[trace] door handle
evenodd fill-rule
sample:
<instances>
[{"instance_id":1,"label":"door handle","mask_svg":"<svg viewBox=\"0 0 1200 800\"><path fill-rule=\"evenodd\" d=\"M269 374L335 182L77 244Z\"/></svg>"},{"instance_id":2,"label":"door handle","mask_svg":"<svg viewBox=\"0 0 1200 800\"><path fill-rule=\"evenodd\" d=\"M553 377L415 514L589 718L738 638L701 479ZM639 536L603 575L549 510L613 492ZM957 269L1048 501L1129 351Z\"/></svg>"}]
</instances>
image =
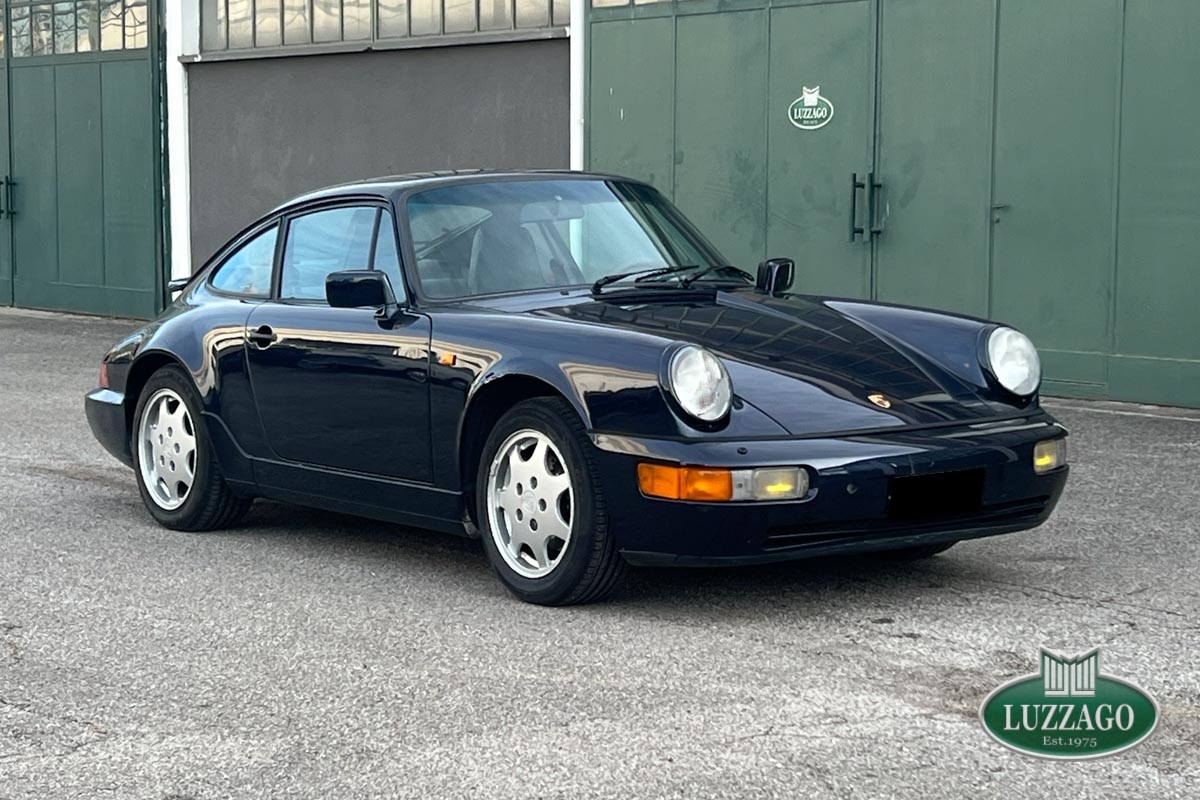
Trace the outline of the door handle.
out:
<instances>
[{"instance_id":1,"label":"door handle","mask_svg":"<svg viewBox=\"0 0 1200 800\"><path fill-rule=\"evenodd\" d=\"M868 197L868 217L870 226L870 233L873 235L882 233L884 229L878 218L878 191L883 188L883 184L875 179L875 175L873 172L868 174L868 181L870 185Z\"/></svg>"},{"instance_id":2,"label":"door handle","mask_svg":"<svg viewBox=\"0 0 1200 800\"><path fill-rule=\"evenodd\" d=\"M247 337L250 342L261 349L265 349L278 340L278 336L273 331L271 326L263 325L248 334Z\"/></svg>"},{"instance_id":3,"label":"door handle","mask_svg":"<svg viewBox=\"0 0 1200 800\"><path fill-rule=\"evenodd\" d=\"M17 213L13 210L12 187L16 186L16 182L11 180L11 177L6 175L0 181L0 218L6 217L13 217Z\"/></svg>"},{"instance_id":4,"label":"door handle","mask_svg":"<svg viewBox=\"0 0 1200 800\"><path fill-rule=\"evenodd\" d=\"M865 228L857 225L857 208L858 190L866 188L867 183L859 179L858 173L852 173L851 185L849 221L849 242L854 243L858 235L863 235L865 241L867 241Z\"/></svg>"}]
</instances>

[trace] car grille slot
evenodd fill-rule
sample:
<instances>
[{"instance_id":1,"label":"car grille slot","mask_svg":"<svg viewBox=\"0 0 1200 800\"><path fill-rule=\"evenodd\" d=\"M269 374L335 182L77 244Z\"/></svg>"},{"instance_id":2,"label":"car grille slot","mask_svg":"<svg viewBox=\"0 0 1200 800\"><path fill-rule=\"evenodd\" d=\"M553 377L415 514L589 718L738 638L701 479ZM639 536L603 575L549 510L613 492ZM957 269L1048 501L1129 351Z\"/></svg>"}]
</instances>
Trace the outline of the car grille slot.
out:
<instances>
[{"instance_id":1,"label":"car grille slot","mask_svg":"<svg viewBox=\"0 0 1200 800\"><path fill-rule=\"evenodd\" d=\"M948 517L956 517L979 511L981 507L985 473L983 469L972 469L892 478L889 484L888 519L903 521L936 520Z\"/></svg>"},{"instance_id":2,"label":"car grille slot","mask_svg":"<svg viewBox=\"0 0 1200 800\"><path fill-rule=\"evenodd\" d=\"M989 506L975 512L949 516L941 515L929 518L929 522L914 529L912 520L883 519L867 521L854 521L818 528L811 525L785 525L770 527L763 548L768 551L817 546L841 542L869 540L875 538L886 538L915 533L933 533L970 528L975 525L988 526L1003 525L1033 518L1043 512L1050 496L1038 496Z\"/></svg>"}]
</instances>

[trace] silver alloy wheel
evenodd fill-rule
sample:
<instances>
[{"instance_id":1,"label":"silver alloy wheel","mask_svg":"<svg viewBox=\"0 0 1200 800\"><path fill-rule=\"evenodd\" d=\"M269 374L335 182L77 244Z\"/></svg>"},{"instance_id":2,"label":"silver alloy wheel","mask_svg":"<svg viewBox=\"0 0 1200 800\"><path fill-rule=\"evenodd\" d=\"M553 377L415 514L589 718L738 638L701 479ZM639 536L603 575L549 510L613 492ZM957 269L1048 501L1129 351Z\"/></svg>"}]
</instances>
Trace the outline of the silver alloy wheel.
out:
<instances>
[{"instance_id":1,"label":"silver alloy wheel","mask_svg":"<svg viewBox=\"0 0 1200 800\"><path fill-rule=\"evenodd\" d=\"M138 430L139 463L142 480L155 504L167 511L178 509L186 500L195 479L197 441L194 425L186 406L179 394L168 388L162 388L154 393L144 407Z\"/></svg>"},{"instance_id":2,"label":"silver alloy wheel","mask_svg":"<svg viewBox=\"0 0 1200 800\"><path fill-rule=\"evenodd\" d=\"M504 441L490 465L486 493L489 522L494 543L507 564L521 576L532 579L544 577L555 569L565 554L571 537L574 507L572 480L561 452L546 435L530 428L514 432Z\"/></svg>"}]
</instances>

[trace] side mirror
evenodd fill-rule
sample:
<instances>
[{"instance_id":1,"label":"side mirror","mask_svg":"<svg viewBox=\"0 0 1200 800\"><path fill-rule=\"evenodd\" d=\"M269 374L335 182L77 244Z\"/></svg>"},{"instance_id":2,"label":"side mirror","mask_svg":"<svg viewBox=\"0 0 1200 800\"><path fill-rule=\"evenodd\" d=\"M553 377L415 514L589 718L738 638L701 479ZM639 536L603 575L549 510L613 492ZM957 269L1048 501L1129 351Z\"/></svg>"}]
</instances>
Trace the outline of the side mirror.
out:
<instances>
[{"instance_id":1,"label":"side mirror","mask_svg":"<svg viewBox=\"0 0 1200 800\"><path fill-rule=\"evenodd\" d=\"M167 291L170 293L178 292L185 288L191 280L191 276L188 277L172 279L167 284Z\"/></svg>"},{"instance_id":2,"label":"side mirror","mask_svg":"<svg viewBox=\"0 0 1200 800\"><path fill-rule=\"evenodd\" d=\"M784 292L790 288L793 282L795 267L793 260L785 258L771 258L759 264L757 275L756 286L760 290L772 295L776 295Z\"/></svg>"},{"instance_id":3,"label":"side mirror","mask_svg":"<svg viewBox=\"0 0 1200 800\"><path fill-rule=\"evenodd\" d=\"M329 305L335 308L374 308L387 315L395 305L395 299L387 277L383 272L375 270L348 270L330 273L326 278L326 298Z\"/></svg>"}]
</instances>

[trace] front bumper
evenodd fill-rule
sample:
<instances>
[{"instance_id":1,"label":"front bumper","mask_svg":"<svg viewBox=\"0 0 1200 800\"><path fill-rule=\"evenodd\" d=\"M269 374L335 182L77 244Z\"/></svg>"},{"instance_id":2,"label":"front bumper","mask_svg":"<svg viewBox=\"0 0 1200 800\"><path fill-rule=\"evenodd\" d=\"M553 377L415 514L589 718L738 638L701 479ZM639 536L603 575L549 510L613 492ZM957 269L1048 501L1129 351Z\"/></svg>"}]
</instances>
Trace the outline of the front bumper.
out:
<instances>
[{"instance_id":1,"label":"front bumper","mask_svg":"<svg viewBox=\"0 0 1200 800\"><path fill-rule=\"evenodd\" d=\"M85 411L88 422L94 436L109 453L128 466L133 467L133 460L129 449L130 437L124 405L124 395L109 389L97 388L85 396Z\"/></svg>"},{"instance_id":2,"label":"front bumper","mask_svg":"<svg viewBox=\"0 0 1200 800\"><path fill-rule=\"evenodd\" d=\"M1043 475L1033 473L1033 447L1038 441L1066 436L1066 430L1040 411L1035 417L1006 424L825 439L780 439L738 442L653 440L594 434L599 451L597 459L608 498L610 524L625 559L633 564L672 566L743 565L844 553L894 549L1001 534L1034 528L1047 520L1061 495L1069 473L1066 465ZM636 464L647 461L735 468L783 465L809 466L813 489L804 501L728 503L697 503L646 498L637 488ZM979 499L965 507L952 496L900 509L893 501L897 478L979 470Z\"/></svg>"}]
</instances>

